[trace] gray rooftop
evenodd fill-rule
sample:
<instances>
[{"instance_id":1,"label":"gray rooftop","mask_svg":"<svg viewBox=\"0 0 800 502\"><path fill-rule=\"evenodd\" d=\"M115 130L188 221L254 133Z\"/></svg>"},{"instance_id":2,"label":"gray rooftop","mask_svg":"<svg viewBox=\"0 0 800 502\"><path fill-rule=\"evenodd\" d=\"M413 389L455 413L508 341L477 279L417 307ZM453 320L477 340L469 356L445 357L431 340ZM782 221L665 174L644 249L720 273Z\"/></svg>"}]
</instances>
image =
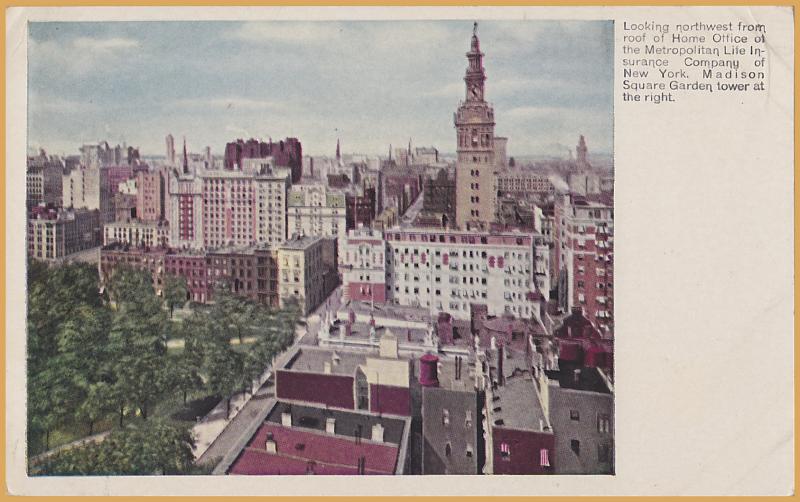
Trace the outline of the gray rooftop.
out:
<instances>
[{"instance_id":1,"label":"gray rooftop","mask_svg":"<svg viewBox=\"0 0 800 502\"><path fill-rule=\"evenodd\" d=\"M283 367L294 371L321 373L325 372L325 362L331 362L331 374L346 375L353 375L357 367L366 362L367 353L351 352L341 350L304 347ZM338 359L338 363L334 365L334 354Z\"/></svg>"},{"instance_id":2,"label":"gray rooftop","mask_svg":"<svg viewBox=\"0 0 800 502\"><path fill-rule=\"evenodd\" d=\"M324 237L317 235L306 235L304 236L294 236L286 241L285 241L278 247L281 249L298 250L302 250L307 248L319 241Z\"/></svg>"}]
</instances>

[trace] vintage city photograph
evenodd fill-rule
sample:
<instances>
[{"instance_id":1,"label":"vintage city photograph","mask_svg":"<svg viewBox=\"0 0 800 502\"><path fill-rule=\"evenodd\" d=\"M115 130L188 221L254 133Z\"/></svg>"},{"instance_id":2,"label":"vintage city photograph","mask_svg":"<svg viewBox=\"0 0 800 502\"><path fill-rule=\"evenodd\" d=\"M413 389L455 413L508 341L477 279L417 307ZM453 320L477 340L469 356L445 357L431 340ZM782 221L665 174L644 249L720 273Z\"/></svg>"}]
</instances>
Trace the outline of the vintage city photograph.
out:
<instances>
[{"instance_id":1,"label":"vintage city photograph","mask_svg":"<svg viewBox=\"0 0 800 502\"><path fill-rule=\"evenodd\" d=\"M27 471L29 476L206 475L614 475L614 21L462 20L32 22L28 24L26 212L27 286L26 307Z\"/></svg>"}]
</instances>

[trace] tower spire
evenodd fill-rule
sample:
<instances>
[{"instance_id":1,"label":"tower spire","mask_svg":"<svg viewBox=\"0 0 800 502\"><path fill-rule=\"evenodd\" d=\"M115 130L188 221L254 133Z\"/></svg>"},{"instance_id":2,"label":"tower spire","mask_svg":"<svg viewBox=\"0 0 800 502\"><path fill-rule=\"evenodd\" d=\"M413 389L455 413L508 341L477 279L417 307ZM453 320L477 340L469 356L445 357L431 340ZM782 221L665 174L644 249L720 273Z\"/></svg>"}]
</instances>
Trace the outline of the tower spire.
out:
<instances>
[{"instance_id":1,"label":"tower spire","mask_svg":"<svg viewBox=\"0 0 800 502\"><path fill-rule=\"evenodd\" d=\"M341 159L340 145L340 141L338 137L337 139L336 152L336 159L339 160Z\"/></svg>"},{"instance_id":2,"label":"tower spire","mask_svg":"<svg viewBox=\"0 0 800 502\"><path fill-rule=\"evenodd\" d=\"M188 157L187 153L186 140L185 135L183 138L183 173L186 174L188 173Z\"/></svg>"}]
</instances>

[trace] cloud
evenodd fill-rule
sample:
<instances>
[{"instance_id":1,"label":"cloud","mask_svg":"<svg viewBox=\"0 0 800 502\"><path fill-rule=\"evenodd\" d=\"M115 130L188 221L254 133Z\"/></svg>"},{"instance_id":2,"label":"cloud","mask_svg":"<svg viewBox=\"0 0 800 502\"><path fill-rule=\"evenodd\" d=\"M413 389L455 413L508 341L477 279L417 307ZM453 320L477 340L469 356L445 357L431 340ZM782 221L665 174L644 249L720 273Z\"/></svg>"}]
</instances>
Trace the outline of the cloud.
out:
<instances>
[{"instance_id":1,"label":"cloud","mask_svg":"<svg viewBox=\"0 0 800 502\"><path fill-rule=\"evenodd\" d=\"M31 37L29 41L28 53L31 66L35 70L40 70L57 75L63 74L81 76L106 70L112 71L119 67L115 64L108 64L108 59L119 57L134 49L138 49L140 45L139 41L129 38L114 37L110 38L96 38L83 36L60 42L52 40L38 41Z\"/></svg>"},{"instance_id":2,"label":"cloud","mask_svg":"<svg viewBox=\"0 0 800 502\"><path fill-rule=\"evenodd\" d=\"M172 106L180 108L194 109L198 109L202 110L211 108L217 109L241 111L256 110L274 110L283 109L285 105L283 103L265 100L260 100L234 96L220 97L200 98L182 99L171 102Z\"/></svg>"},{"instance_id":3,"label":"cloud","mask_svg":"<svg viewBox=\"0 0 800 502\"><path fill-rule=\"evenodd\" d=\"M229 38L262 44L268 43L297 44L321 44L328 43L339 36L341 29L335 24L319 22L251 22L244 24L238 29L230 33Z\"/></svg>"},{"instance_id":4,"label":"cloud","mask_svg":"<svg viewBox=\"0 0 800 502\"><path fill-rule=\"evenodd\" d=\"M31 113L75 113L95 108L91 101L83 101L67 99L59 96L46 95L33 90L29 92L28 99L29 109Z\"/></svg>"},{"instance_id":5,"label":"cloud","mask_svg":"<svg viewBox=\"0 0 800 502\"><path fill-rule=\"evenodd\" d=\"M73 47L77 49L99 52L111 52L124 49L136 48L140 45L138 40L127 38L111 38L103 39L87 37L78 37L72 41Z\"/></svg>"},{"instance_id":6,"label":"cloud","mask_svg":"<svg viewBox=\"0 0 800 502\"><path fill-rule=\"evenodd\" d=\"M453 98L464 94L465 90L465 84L462 82L451 82L451 83L435 88L429 90L423 93L423 96L428 97L440 97Z\"/></svg>"}]
</instances>

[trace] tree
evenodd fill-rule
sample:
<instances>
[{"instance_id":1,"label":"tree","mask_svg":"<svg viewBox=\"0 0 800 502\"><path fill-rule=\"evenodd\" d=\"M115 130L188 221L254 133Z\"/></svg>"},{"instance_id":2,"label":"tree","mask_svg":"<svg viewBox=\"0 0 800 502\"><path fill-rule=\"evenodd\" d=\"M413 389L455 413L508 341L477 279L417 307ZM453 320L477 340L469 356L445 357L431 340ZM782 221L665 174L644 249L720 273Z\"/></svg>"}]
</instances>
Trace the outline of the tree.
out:
<instances>
[{"instance_id":1,"label":"tree","mask_svg":"<svg viewBox=\"0 0 800 502\"><path fill-rule=\"evenodd\" d=\"M120 418L122 418L126 401L139 408L143 418L147 419L149 408L168 389L170 372L166 345L168 322L160 301L156 295L148 272L122 267L115 271L110 284L111 296L117 301L117 308L114 312L109 335L109 349L114 362L113 371L116 395L123 400L120 404Z\"/></svg>"},{"instance_id":2,"label":"tree","mask_svg":"<svg viewBox=\"0 0 800 502\"><path fill-rule=\"evenodd\" d=\"M181 276L167 275L164 280L164 286L163 295L165 303L170 313L170 318L173 317L174 308L185 304L188 291L188 286L185 277Z\"/></svg>"},{"instance_id":3,"label":"tree","mask_svg":"<svg viewBox=\"0 0 800 502\"><path fill-rule=\"evenodd\" d=\"M145 423L133 424L112 433L104 440L83 446L68 449L51 456L35 469L41 474L54 475L123 475L184 474L193 472L195 468L193 454L194 440L188 427L171 424L161 420L155 420Z\"/></svg>"}]
</instances>

